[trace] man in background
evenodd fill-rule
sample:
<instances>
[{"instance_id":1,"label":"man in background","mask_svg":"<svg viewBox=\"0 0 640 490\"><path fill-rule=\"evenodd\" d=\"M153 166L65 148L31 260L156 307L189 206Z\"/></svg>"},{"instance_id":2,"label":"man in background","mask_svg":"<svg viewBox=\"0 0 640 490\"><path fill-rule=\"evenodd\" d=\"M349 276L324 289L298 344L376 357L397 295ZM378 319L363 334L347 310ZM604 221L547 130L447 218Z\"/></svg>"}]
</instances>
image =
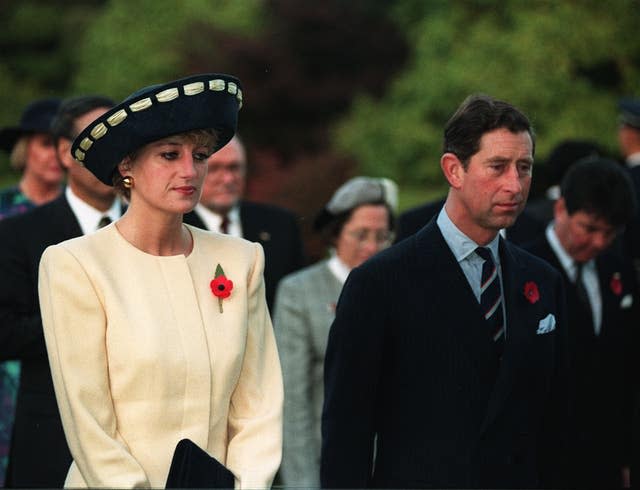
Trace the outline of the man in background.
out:
<instances>
[{"instance_id":1,"label":"man in background","mask_svg":"<svg viewBox=\"0 0 640 490\"><path fill-rule=\"evenodd\" d=\"M236 135L228 144L208 159L208 173L204 182L200 202L192 212L185 215L184 219L186 223L206 229L244 238L261 244L265 253L265 269L264 273L267 301L270 311L273 311L273 303L277 284L282 277L304 266L304 254L302 241L296 217L290 212L281 208L265 204L253 203L242 199L245 188L247 169L247 161L245 149L240 139Z\"/></svg>"},{"instance_id":2,"label":"man in background","mask_svg":"<svg viewBox=\"0 0 640 490\"><path fill-rule=\"evenodd\" d=\"M554 206L554 218L542 236L524 248L547 261L562 274L567 292L570 375L570 419L569 448L564 457L570 470L569 488L621 488L629 485L630 444L632 429L631 419L633 398L638 374L631 362L639 353L633 333L640 325L639 296L631 262L610 246L634 215L636 200L630 178L617 162L598 157L578 161L570 168L561 183L561 194Z\"/></svg>"},{"instance_id":3,"label":"man in background","mask_svg":"<svg viewBox=\"0 0 640 490\"><path fill-rule=\"evenodd\" d=\"M39 261L44 250L49 246L93 231L120 216L121 210L112 188L103 184L71 157L70 150L72 141L82 129L114 105L110 99L99 96L87 96L64 100L51 125L58 161L67 172L67 187L61 195L51 202L24 213L0 221L0 335L0 360L19 360L22 367L6 482L6 487L61 488L72 460L65 438L56 401L42 328L37 290Z\"/></svg>"}]
</instances>

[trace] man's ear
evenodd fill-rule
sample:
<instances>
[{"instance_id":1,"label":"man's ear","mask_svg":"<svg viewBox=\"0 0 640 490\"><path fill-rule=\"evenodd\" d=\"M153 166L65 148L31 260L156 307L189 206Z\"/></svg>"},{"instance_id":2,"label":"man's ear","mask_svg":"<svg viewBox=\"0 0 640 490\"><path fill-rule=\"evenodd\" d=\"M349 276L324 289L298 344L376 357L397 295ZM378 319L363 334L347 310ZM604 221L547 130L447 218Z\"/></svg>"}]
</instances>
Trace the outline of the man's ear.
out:
<instances>
[{"instance_id":1,"label":"man's ear","mask_svg":"<svg viewBox=\"0 0 640 490\"><path fill-rule=\"evenodd\" d=\"M64 138L59 138L56 144L56 152L57 158L59 162L65 169L69 169L71 165L76 164L71 155L70 151L72 143L70 139Z\"/></svg>"},{"instance_id":2,"label":"man's ear","mask_svg":"<svg viewBox=\"0 0 640 490\"><path fill-rule=\"evenodd\" d=\"M563 197L559 197L555 202L553 207L554 215L554 219L558 220L558 218L563 216L568 213L566 206L566 203Z\"/></svg>"},{"instance_id":3,"label":"man's ear","mask_svg":"<svg viewBox=\"0 0 640 490\"><path fill-rule=\"evenodd\" d=\"M452 188L457 189L461 187L464 177L465 170L462 163L454 153L447 152L442 155L440 163L443 173Z\"/></svg>"}]
</instances>

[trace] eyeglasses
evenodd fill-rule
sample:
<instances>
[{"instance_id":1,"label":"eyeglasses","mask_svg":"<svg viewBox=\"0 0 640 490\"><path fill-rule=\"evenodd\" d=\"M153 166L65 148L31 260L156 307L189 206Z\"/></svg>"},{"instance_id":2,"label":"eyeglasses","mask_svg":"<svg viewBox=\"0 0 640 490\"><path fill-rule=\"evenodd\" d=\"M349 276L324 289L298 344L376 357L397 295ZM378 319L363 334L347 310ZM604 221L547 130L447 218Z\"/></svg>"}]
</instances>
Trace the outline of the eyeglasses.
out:
<instances>
[{"instance_id":1,"label":"eyeglasses","mask_svg":"<svg viewBox=\"0 0 640 490\"><path fill-rule=\"evenodd\" d=\"M390 245L394 238L394 233L389 231L376 231L368 229L357 229L344 232L350 237L358 243L358 245L362 245L369 241L373 240L378 247L386 246Z\"/></svg>"}]
</instances>

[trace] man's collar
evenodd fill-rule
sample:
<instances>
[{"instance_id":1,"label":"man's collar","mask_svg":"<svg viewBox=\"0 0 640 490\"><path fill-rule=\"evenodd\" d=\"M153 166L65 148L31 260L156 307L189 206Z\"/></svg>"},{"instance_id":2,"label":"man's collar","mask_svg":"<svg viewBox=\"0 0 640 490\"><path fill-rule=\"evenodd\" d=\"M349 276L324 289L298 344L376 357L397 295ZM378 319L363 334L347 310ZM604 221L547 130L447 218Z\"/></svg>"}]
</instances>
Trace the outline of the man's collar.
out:
<instances>
[{"instance_id":1,"label":"man's collar","mask_svg":"<svg viewBox=\"0 0 640 490\"><path fill-rule=\"evenodd\" d=\"M480 246L460 230L451 220L446 211L446 207L443 206L437 218L437 224L440 229L443 236L449 247L453 253L457 261L460 262L465 259L474 252ZM499 245L500 235L497 233L493 240L485 246L491 250L494 260L499 261Z\"/></svg>"}]
</instances>

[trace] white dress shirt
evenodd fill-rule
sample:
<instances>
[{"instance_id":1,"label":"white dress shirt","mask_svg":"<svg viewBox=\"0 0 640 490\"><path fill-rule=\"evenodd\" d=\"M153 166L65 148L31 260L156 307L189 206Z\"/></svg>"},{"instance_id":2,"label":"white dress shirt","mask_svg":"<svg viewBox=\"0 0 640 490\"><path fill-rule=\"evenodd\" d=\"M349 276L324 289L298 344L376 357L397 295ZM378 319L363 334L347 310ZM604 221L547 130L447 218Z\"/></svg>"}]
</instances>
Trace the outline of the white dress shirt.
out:
<instances>
[{"instance_id":1,"label":"white dress shirt","mask_svg":"<svg viewBox=\"0 0 640 490\"><path fill-rule=\"evenodd\" d=\"M451 250L459 264L478 302L480 303L481 297L481 287L482 269L484 261L475 251L479 245L467 236L452 222L443 206L437 218L437 224L447 244ZM496 237L488 244L484 247L490 250L494 261L497 267L501 286L503 317L505 320L505 337L506 335L506 307L504 299L504 293L501 266L499 252L499 244L500 236L496 233Z\"/></svg>"},{"instance_id":2,"label":"white dress shirt","mask_svg":"<svg viewBox=\"0 0 640 490\"><path fill-rule=\"evenodd\" d=\"M77 220L84 235L94 232L99 228L99 222L104 216L108 216L112 222L118 220L121 215L121 203L119 199L114 199L111 207L106 211L100 211L90 205L74 194L68 185L65 190L65 196Z\"/></svg>"},{"instance_id":3,"label":"white dress shirt","mask_svg":"<svg viewBox=\"0 0 640 490\"><path fill-rule=\"evenodd\" d=\"M601 329L602 315L602 302L595 260L593 259L583 264L582 274L583 282L590 304L594 325L593 325L595 334L599 335ZM577 272L577 264L566 251L560 242L554 229L554 223L553 221L547 226L546 233L546 237L551 247L570 280L575 283Z\"/></svg>"},{"instance_id":4,"label":"white dress shirt","mask_svg":"<svg viewBox=\"0 0 640 490\"><path fill-rule=\"evenodd\" d=\"M333 249L331 252L331 256L327 264L330 271L340 283L340 284L344 285L351 270L337 255Z\"/></svg>"},{"instance_id":5,"label":"white dress shirt","mask_svg":"<svg viewBox=\"0 0 640 490\"><path fill-rule=\"evenodd\" d=\"M204 223L207 229L212 231L221 232L220 228L222 221L222 216L212 211L202 204L198 203L194 210ZM243 232L241 223L239 206L237 205L231 209L227 215L229 221L227 234L237 237L243 237Z\"/></svg>"}]
</instances>

